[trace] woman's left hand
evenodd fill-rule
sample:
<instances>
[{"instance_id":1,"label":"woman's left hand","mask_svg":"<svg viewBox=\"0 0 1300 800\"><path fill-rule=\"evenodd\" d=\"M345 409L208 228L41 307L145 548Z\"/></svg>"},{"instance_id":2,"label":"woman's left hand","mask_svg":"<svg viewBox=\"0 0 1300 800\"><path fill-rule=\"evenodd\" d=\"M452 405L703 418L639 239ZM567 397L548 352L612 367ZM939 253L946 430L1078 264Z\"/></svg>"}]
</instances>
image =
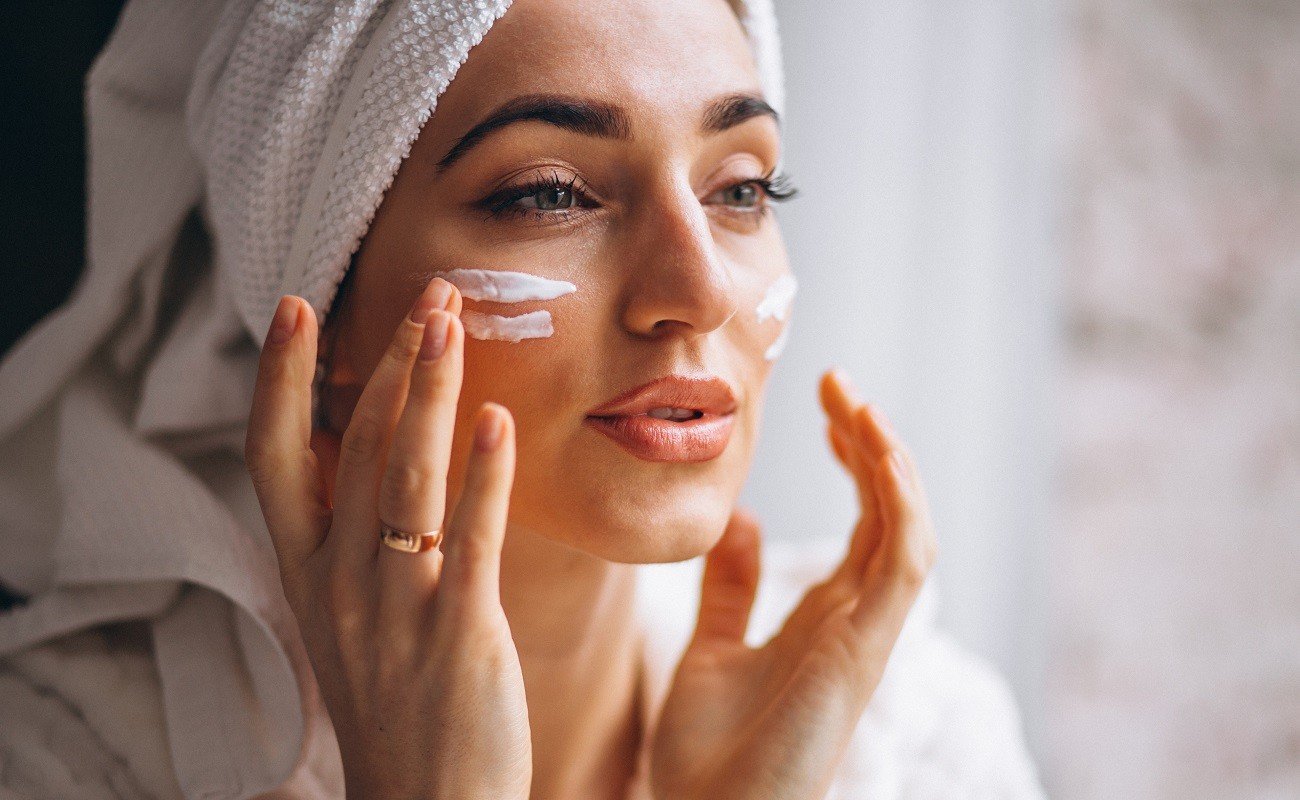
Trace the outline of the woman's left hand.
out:
<instances>
[{"instance_id":1,"label":"woman's left hand","mask_svg":"<svg viewBox=\"0 0 1300 800\"><path fill-rule=\"evenodd\" d=\"M878 684L905 619L936 557L936 543L927 503L911 456L876 407L860 402L835 370L822 376L820 398L828 417L831 448L855 481L862 511L844 559L830 576L811 588L775 635L759 648L749 647L743 640L759 580L760 532L754 517L738 509L705 562L698 623L669 688L652 744L650 777L655 797L669 800L750 798L768 800L818 800L826 795L855 727Z\"/></svg>"}]
</instances>

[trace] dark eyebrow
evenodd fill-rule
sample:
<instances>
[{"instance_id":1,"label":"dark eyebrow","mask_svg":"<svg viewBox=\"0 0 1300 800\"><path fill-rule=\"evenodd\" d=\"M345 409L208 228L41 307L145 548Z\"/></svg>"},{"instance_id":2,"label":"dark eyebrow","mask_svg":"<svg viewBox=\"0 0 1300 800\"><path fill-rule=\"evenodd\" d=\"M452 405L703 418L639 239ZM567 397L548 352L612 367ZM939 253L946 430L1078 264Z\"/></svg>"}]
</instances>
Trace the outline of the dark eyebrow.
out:
<instances>
[{"instance_id":1,"label":"dark eyebrow","mask_svg":"<svg viewBox=\"0 0 1300 800\"><path fill-rule=\"evenodd\" d=\"M705 133L719 133L737 125L753 117L768 116L779 124L780 118L776 110L760 97L750 94L741 93L724 96L710 103L706 109L702 129Z\"/></svg>"},{"instance_id":2,"label":"dark eyebrow","mask_svg":"<svg viewBox=\"0 0 1300 800\"><path fill-rule=\"evenodd\" d=\"M606 103L553 94L531 94L517 97L501 105L459 139L436 165L439 173L447 168L490 133L509 124L526 120L537 120L585 135L621 139L630 138L630 126L627 116L619 107Z\"/></svg>"},{"instance_id":3,"label":"dark eyebrow","mask_svg":"<svg viewBox=\"0 0 1300 800\"><path fill-rule=\"evenodd\" d=\"M490 133L513 123L528 120L540 121L584 135L626 140L631 137L631 126L627 114L618 106L604 102L563 95L545 93L524 95L505 102L463 135L456 142L436 165L436 172L443 172ZM707 133L719 133L755 116L768 116L779 122L778 114L769 104L756 95L741 93L725 96L708 103L700 129Z\"/></svg>"}]
</instances>

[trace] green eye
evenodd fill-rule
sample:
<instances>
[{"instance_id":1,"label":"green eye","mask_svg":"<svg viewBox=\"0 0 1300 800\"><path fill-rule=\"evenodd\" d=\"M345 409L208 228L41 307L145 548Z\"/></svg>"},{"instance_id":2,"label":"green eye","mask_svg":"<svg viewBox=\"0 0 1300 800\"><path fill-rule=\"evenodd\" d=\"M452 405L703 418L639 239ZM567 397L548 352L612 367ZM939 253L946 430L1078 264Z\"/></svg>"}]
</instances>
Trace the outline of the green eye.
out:
<instances>
[{"instance_id":1,"label":"green eye","mask_svg":"<svg viewBox=\"0 0 1300 800\"><path fill-rule=\"evenodd\" d=\"M532 200L532 205L525 203L525 207L530 207L540 210L564 210L572 207L574 203L574 196L571 190L563 186L547 186L538 190L531 195L519 199L523 201Z\"/></svg>"},{"instance_id":2,"label":"green eye","mask_svg":"<svg viewBox=\"0 0 1300 800\"><path fill-rule=\"evenodd\" d=\"M758 204L760 199L760 194L757 188L751 183L741 183L726 189L725 196L727 204L742 207L752 207Z\"/></svg>"}]
</instances>

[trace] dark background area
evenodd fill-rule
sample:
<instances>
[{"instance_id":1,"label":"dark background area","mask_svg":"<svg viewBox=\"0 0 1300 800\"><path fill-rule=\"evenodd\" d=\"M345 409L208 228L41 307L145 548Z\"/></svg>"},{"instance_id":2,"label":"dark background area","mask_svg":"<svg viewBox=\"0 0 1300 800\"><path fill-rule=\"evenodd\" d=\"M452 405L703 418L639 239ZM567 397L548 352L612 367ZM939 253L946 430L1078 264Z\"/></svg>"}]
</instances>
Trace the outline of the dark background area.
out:
<instances>
[{"instance_id":1,"label":"dark background area","mask_svg":"<svg viewBox=\"0 0 1300 800\"><path fill-rule=\"evenodd\" d=\"M0 353L6 352L31 326L67 299L83 269L85 249L85 129L83 111L83 78L107 39L125 0L78 0L56 3L39 0L14 0L5 3L5 24L0 26L0 139L4 154L0 182L4 198L0 236L0 262L6 291L0 293ZM21 599L0 588L0 609L8 608Z\"/></svg>"},{"instance_id":2,"label":"dark background area","mask_svg":"<svg viewBox=\"0 0 1300 800\"><path fill-rule=\"evenodd\" d=\"M0 293L0 352L6 351L37 321L66 300L81 273L84 261L85 229L85 132L83 112L83 79L111 31L125 0L77 0L54 3L43 0L10 0L4 3L5 23L0 30L0 138L5 153L0 181L5 199L0 255L7 291Z\"/></svg>"}]
</instances>

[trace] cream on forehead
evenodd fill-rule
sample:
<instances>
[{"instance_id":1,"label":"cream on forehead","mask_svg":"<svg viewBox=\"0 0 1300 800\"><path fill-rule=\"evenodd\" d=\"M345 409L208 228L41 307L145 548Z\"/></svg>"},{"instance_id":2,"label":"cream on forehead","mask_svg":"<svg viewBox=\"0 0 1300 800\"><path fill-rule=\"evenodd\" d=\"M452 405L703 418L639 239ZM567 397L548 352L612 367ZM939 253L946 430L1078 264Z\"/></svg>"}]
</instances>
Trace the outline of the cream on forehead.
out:
<instances>
[{"instance_id":1,"label":"cream on forehead","mask_svg":"<svg viewBox=\"0 0 1300 800\"><path fill-rule=\"evenodd\" d=\"M784 349L789 335L790 325L788 322L782 329L775 340L769 345L764 354L765 360L772 361L778 358Z\"/></svg>"},{"instance_id":2,"label":"cream on forehead","mask_svg":"<svg viewBox=\"0 0 1300 800\"><path fill-rule=\"evenodd\" d=\"M472 300L505 303L554 299L577 290L574 284L566 281L554 280L523 272L474 269L454 269L435 273L457 287L464 297Z\"/></svg>"},{"instance_id":3,"label":"cream on forehead","mask_svg":"<svg viewBox=\"0 0 1300 800\"><path fill-rule=\"evenodd\" d=\"M551 337L554 332L550 313L544 309L514 316L505 316L483 313L472 310L462 310L460 317L466 333L475 339L517 342L523 339Z\"/></svg>"},{"instance_id":4,"label":"cream on forehead","mask_svg":"<svg viewBox=\"0 0 1300 800\"><path fill-rule=\"evenodd\" d=\"M763 321L769 318L784 320L797 289L797 283L793 275L787 273L775 280L768 288L756 308L757 320Z\"/></svg>"}]
</instances>

